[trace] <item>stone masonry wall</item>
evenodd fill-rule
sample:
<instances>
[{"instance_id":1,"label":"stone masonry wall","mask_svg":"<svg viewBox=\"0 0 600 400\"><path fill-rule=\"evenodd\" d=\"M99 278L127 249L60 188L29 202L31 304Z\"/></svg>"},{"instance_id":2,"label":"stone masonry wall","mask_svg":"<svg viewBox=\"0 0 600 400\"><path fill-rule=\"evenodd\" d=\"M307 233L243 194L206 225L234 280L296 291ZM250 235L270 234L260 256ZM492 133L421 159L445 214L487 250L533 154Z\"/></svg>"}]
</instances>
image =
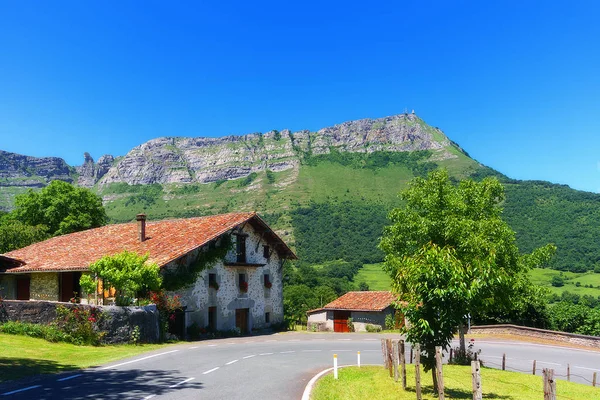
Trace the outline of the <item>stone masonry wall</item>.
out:
<instances>
[{"instance_id":1,"label":"stone masonry wall","mask_svg":"<svg viewBox=\"0 0 600 400\"><path fill-rule=\"evenodd\" d=\"M32 300L59 301L59 274L55 272L49 273L32 273L30 283L30 299Z\"/></svg>"},{"instance_id":2,"label":"stone masonry wall","mask_svg":"<svg viewBox=\"0 0 600 400\"><path fill-rule=\"evenodd\" d=\"M140 330L140 341L154 343L159 341L159 313L154 304L142 307L93 306L100 309L102 316L99 328L107 332L104 338L104 343L125 343L130 341L133 328L138 326ZM5 300L0 303L0 323L8 321L16 321L43 324L48 324L56 320L56 306L90 308L91 306L80 304L60 303L45 301L29 301Z\"/></svg>"},{"instance_id":3,"label":"stone masonry wall","mask_svg":"<svg viewBox=\"0 0 600 400\"><path fill-rule=\"evenodd\" d=\"M470 333L475 334L508 334L535 337L535 338L551 340L580 345L584 346L600 348L600 337L575 334L571 333L547 330L514 325L504 324L506 325L495 325L473 326L472 325Z\"/></svg>"},{"instance_id":4,"label":"stone masonry wall","mask_svg":"<svg viewBox=\"0 0 600 400\"><path fill-rule=\"evenodd\" d=\"M276 252L272 251L271 257L267 260L263 255L263 245L268 245L248 223L243 229L244 233L248 235L246 242L247 263L266 264L260 267L236 267L224 266L224 262L218 262L210 269L203 271L197 281L189 288L181 293L182 302L187 308L187 326L195 323L204 328L208 325L208 307L217 307L217 329L222 330L234 329L236 324L235 317L236 309L249 308L249 329L261 329L283 321L283 287L281 261ZM238 282L240 273L246 273L249 290L245 293L240 291ZM208 288L209 273L215 273L219 289ZM235 245L226 257L226 261L234 262L236 258ZM264 274L269 274L272 285L270 289L264 286ZM265 316L266 312L270 312L270 323L266 323ZM192 254L189 258L191 262L196 254Z\"/></svg>"}]
</instances>

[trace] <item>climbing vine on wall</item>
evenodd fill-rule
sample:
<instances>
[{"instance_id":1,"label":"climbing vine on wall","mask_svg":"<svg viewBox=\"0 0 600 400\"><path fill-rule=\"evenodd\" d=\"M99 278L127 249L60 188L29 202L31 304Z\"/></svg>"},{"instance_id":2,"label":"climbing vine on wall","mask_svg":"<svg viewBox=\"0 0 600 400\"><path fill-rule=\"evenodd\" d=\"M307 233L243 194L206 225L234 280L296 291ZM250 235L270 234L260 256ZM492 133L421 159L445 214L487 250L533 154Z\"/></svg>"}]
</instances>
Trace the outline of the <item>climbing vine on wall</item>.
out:
<instances>
[{"instance_id":1,"label":"climbing vine on wall","mask_svg":"<svg viewBox=\"0 0 600 400\"><path fill-rule=\"evenodd\" d=\"M169 291L175 291L190 286L197 280L201 272L213 266L218 261L223 259L232 247L232 242L231 235L222 235L218 243L215 241L201 249L198 253L195 260L188 265L179 265L175 268L168 268L163 271L163 288Z\"/></svg>"}]
</instances>

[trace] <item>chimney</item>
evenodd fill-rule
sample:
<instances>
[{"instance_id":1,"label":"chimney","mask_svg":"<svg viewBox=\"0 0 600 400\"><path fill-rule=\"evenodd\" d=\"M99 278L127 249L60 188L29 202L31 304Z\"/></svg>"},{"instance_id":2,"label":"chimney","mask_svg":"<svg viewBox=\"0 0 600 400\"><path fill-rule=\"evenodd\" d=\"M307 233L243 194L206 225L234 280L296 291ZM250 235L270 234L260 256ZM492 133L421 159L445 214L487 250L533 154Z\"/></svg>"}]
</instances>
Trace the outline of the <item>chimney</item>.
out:
<instances>
[{"instance_id":1,"label":"chimney","mask_svg":"<svg viewBox=\"0 0 600 400\"><path fill-rule=\"evenodd\" d=\"M138 231L140 243L146 240L146 215L144 214L138 214L137 216L136 214L136 219L138 222Z\"/></svg>"}]
</instances>

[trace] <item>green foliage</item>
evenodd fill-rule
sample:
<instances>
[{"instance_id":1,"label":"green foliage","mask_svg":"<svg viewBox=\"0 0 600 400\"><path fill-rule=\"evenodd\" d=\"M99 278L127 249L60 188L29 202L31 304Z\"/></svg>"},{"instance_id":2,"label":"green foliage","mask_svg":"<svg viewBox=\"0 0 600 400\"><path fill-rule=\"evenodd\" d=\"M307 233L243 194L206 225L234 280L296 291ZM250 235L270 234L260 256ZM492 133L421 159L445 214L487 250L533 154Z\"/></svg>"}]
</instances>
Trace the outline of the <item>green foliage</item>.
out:
<instances>
[{"instance_id":1,"label":"green foliage","mask_svg":"<svg viewBox=\"0 0 600 400\"><path fill-rule=\"evenodd\" d=\"M163 271L163 280L162 285L166 290L173 291L188 287L197 281L202 271L212 266L218 261L223 259L232 246L232 241L230 235L222 235L218 242L213 242L208 245L203 247L198 253L195 260L191 263L187 265L179 265L175 268L168 268Z\"/></svg>"},{"instance_id":2,"label":"green foliage","mask_svg":"<svg viewBox=\"0 0 600 400\"><path fill-rule=\"evenodd\" d=\"M61 235L104 225L108 220L100 197L85 188L79 188L62 181L52 181L48 186L37 192L31 190L25 194L17 196L15 203L15 210L11 213L11 217L26 225L33 226L46 225L49 235Z\"/></svg>"},{"instance_id":3,"label":"green foliage","mask_svg":"<svg viewBox=\"0 0 600 400\"><path fill-rule=\"evenodd\" d=\"M345 201L341 202L321 203L311 202L308 206L298 208L291 213L296 243L297 254L303 263L313 264L341 259L355 264L374 263L382 260L383 254L375 245L387 221L386 216L388 209L352 201Z\"/></svg>"},{"instance_id":4,"label":"green foliage","mask_svg":"<svg viewBox=\"0 0 600 400\"><path fill-rule=\"evenodd\" d=\"M258 176L259 175L255 172L252 172L247 176L243 178L240 179L238 183L238 187L245 187L250 185Z\"/></svg>"},{"instance_id":5,"label":"green foliage","mask_svg":"<svg viewBox=\"0 0 600 400\"><path fill-rule=\"evenodd\" d=\"M281 133L277 130L273 130L274 134L274 139L278 141L281 139Z\"/></svg>"},{"instance_id":6,"label":"green foliage","mask_svg":"<svg viewBox=\"0 0 600 400\"><path fill-rule=\"evenodd\" d=\"M347 325L349 332L354 332L355 330L353 319L354 318L348 318L347 321Z\"/></svg>"},{"instance_id":7,"label":"green foliage","mask_svg":"<svg viewBox=\"0 0 600 400\"><path fill-rule=\"evenodd\" d=\"M8 220L5 222L0 224L0 253L5 253L17 249L22 248L34 243L45 240L49 237L48 228L44 225L40 225L32 226L24 224L18 221Z\"/></svg>"},{"instance_id":8,"label":"green foliage","mask_svg":"<svg viewBox=\"0 0 600 400\"><path fill-rule=\"evenodd\" d=\"M556 287L560 287L564 286L564 278L561 276L563 275L555 275L554 277L553 275L551 282L552 286Z\"/></svg>"},{"instance_id":9,"label":"green foliage","mask_svg":"<svg viewBox=\"0 0 600 400\"><path fill-rule=\"evenodd\" d=\"M369 153L361 153L341 152L334 147L330 147L330 153L326 154L314 155L307 154L304 158L304 163L313 166L325 161L338 164L356 169L373 169L384 168L392 164L398 164L406 166L418 176L423 176L438 167L434 162L427 161L431 155L431 152L427 150L422 151L402 152L377 151Z\"/></svg>"},{"instance_id":10,"label":"green foliage","mask_svg":"<svg viewBox=\"0 0 600 400\"><path fill-rule=\"evenodd\" d=\"M149 185L135 185L136 189L135 194L129 197L125 202L125 206L133 206L140 207L144 209L156 203L160 199L161 199L164 193L163 190L162 185L158 184L151 184Z\"/></svg>"},{"instance_id":11,"label":"green foliage","mask_svg":"<svg viewBox=\"0 0 600 400\"><path fill-rule=\"evenodd\" d=\"M457 326L464 323L465 313L478 314L490 309L501 310L511 310L520 292L514 288L530 286L525 273L532 263L547 261L544 257L552 253L552 247L525 257L520 257L513 232L501 218L500 202L504 199L503 186L494 178L487 178L478 183L470 180L462 181L456 186L452 184L446 171L441 170L430 173L427 179L416 178L400 196L406 203L406 207L396 209L390 213L391 225L385 228L380 246L387 253L384 267L392 279L392 287L404 304L402 308L404 314L411 323L410 328L405 328L408 341L421 344L424 354L424 364L427 369L434 367L434 346L448 347Z\"/></svg>"},{"instance_id":12,"label":"green foliage","mask_svg":"<svg viewBox=\"0 0 600 400\"><path fill-rule=\"evenodd\" d=\"M395 329L395 319L393 314L387 314L385 320L385 326L387 330L391 330Z\"/></svg>"},{"instance_id":13,"label":"green foliage","mask_svg":"<svg viewBox=\"0 0 600 400\"><path fill-rule=\"evenodd\" d=\"M147 264L148 255L142 256L132 252L124 251L115 255L104 257L90 265L90 271L103 280L104 287L114 287L116 291L116 304L124 306L132 304L137 293L147 293L152 290L157 290L160 286L162 282L160 275L160 268L155 264ZM80 279L80 285L85 286L89 288L89 276L83 275Z\"/></svg>"},{"instance_id":14,"label":"green foliage","mask_svg":"<svg viewBox=\"0 0 600 400\"><path fill-rule=\"evenodd\" d=\"M600 243L597 239L600 235L600 195L571 189L567 186L538 181L511 181L506 186L506 201L504 205L504 216L512 228L517 232L516 236L521 250L529 253L535 248L550 242L556 244L557 248L556 254L550 263L550 267L561 270L577 272L582 272L593 269L600 261Z\"/></svg>"},{"instance_id":15,"label":"green foliage","mask_svg":"<svg viewBox=\"0 0 600 400\"><path fill-rule=\"evenodd\" d=\"M376 333L381 331L381 327L377 325L367 324L365 327L366 331L370 333Z\"/></svg>"},{"instance_id":16,"label":"green foliage","mask_svg":"<svg viewBox=\"0 0 600 400\"><path fill-rule=\"evenodd\" d=\"M267 181L270 185L271 184L275 183L275 174L272 170L268 169L266 171L266 175Z\"/></svg>"},{"instance_id":17,"label":"green foliage","mask_svg":"<svg viewBox=\"0 0 600 400\"><path fill-rule=\"evenodd\" d=\"M366 282L362 281L360 281L358 285L360 291L369 291L369 286Z\"/></svg>"}]
</instances>

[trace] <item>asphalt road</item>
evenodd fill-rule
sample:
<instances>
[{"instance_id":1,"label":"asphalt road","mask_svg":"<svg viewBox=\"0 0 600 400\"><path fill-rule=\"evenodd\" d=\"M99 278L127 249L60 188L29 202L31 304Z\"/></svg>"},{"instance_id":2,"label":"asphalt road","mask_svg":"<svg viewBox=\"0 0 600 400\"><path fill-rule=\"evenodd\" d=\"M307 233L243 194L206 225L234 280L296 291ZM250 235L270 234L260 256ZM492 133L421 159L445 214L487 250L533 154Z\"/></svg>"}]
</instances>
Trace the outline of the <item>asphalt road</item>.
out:
<instances>
[{"instance_id":1,"label":"asphalt road","mask_svg":"<svg viewBox=\"0 0 600 400\"><path fill-rule=\"evenodd\" d=\"M261 400L299 399L307 382L317 373L332 366L333 354L337 354L340 365L357 364L357 351L361 351L361 364L382 364L379 334L320 334L286 333L274 335L184 343L103 366L59 375L44 376L0 385L0 399L195 399L199 398ZM505 352L507 369L531 373L533 359L537 360L538 375L542 368L554 368L559 378L567 373L567 363L571 366L572 381L590 384L595 371L600 372L600 352L500 340L477 340L474 349L482 349L481 358L486 366L499 367Z\"/></svg>"}]
</instances>

